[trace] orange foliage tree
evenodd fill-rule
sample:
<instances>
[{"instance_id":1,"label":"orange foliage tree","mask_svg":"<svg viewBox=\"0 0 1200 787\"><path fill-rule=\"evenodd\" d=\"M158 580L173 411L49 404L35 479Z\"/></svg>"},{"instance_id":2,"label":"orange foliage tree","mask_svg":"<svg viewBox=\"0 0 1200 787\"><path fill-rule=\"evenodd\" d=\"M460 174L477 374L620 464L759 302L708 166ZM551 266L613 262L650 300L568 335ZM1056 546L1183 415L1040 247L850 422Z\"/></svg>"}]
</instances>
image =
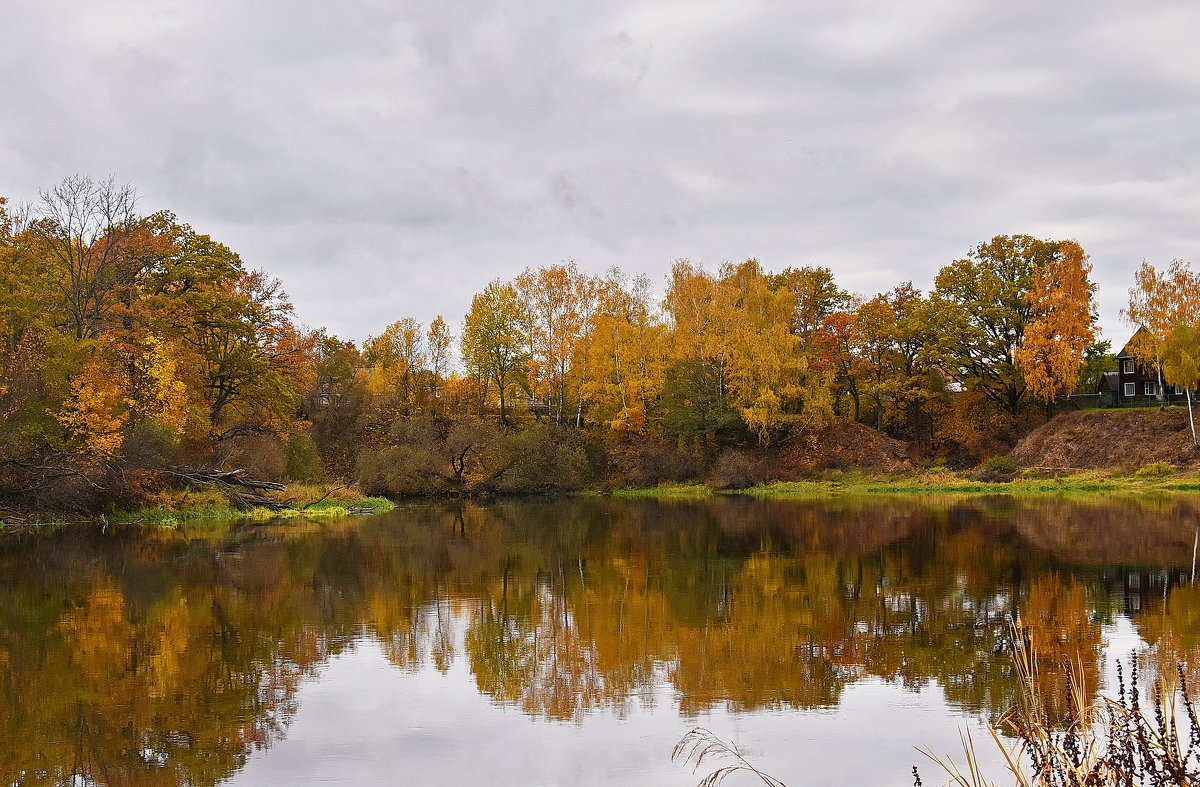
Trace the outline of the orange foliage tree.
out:
<instances>
[{"instance_id":1,"label":"orange foliage tree","mask_svg":"<svg viewBox=\"0 0 1200 787\"><path fill-rule=\"evenodd\" d=\"M1090 280L1091 265L1081 246L1072 240L1062 244L1056 256L1033 271L1033 285L1026 296L1032 308L1030 321L1026 326L1021 342L1013 351L1014 362L1021 370L1031 395L1049 402L1071 390L1085 361L1086 350L1095 342L1095 307L1094 298L1095 286Z\"/></svg>"}]
</instances>

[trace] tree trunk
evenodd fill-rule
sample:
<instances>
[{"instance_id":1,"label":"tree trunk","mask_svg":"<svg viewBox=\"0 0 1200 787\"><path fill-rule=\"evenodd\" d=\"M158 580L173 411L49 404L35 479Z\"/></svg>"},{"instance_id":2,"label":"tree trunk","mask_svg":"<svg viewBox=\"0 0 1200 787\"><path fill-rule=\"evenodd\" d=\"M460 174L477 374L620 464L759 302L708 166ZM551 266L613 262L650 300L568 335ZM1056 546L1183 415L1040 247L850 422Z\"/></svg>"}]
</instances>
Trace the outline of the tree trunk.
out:
<instances>
[{"instance_id":1,"label":"tree trunk","mask_svg":"<svg viewBox=\"0 0 1200 787\"><path fill-rule=\"evenodd\" d=\"M1198 446L1196 429L1194 419L1192 403L1189 388L1185 392L1188 408L1189 420L1194 448Z\"/></svg>"}]
</instances>

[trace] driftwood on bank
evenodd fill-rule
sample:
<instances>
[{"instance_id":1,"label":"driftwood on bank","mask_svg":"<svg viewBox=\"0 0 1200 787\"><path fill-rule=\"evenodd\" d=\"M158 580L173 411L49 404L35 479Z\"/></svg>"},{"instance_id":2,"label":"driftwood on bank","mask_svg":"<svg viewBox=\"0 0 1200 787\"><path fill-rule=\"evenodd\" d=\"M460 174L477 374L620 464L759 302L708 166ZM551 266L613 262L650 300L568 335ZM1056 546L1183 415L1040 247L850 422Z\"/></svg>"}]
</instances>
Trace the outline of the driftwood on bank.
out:
<instances>
[{"instance_id":1,"label":"driftwood on bank","mask_svg":"<svg viewBox=\"0 0 1200 787\"><path fill-rule=\"evenodd\" d=\"M287 487L283 483L249 478L243 469L231 470L200 469L180 467L168 469L164 472L191 486L210 486L220 490L236 506L244 510L263 508L274 511L279 511L293 508L291 501L274 500L265 496L268 491L283 491Z\"/></svg>"}]
</instances>

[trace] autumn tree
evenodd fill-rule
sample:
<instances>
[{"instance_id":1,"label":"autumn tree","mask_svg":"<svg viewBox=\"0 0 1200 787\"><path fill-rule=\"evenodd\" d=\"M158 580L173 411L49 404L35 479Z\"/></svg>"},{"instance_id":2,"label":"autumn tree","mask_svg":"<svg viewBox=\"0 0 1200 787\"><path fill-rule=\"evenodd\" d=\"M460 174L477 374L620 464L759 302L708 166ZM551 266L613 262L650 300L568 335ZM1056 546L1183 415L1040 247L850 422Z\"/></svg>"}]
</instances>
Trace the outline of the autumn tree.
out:
<instances>
[{"instance_id":1,"label":"autumn tree","mask_svg":"<svg viewBox=\"0 0 1200 787\"><path fill-rule=\"evenodd\" d=\"M662 388L661 407L665 435L697 441L710 440L738 425L737 413L727 398L729 385L729 340L736 327L731 298L723 298L717 277L686 259L674 262L663 304L670 325L668 361Z\"/></svg>"},{"instance_id":2,"label":"autumn tree","mask_svg":"<svg viewBox=\"0 0 1200 787\"><path fill-rule=\"evenodd\" d=\"M426 343L428 358L430 378L430 400L436 399L438 389L443 383L449 371L451 358L450 354L453 338L443 317L439 314L430 324L426 337Z\"/></svg>"},{"instance_id":3,"label":"autumn tree","mask_svg":"<svg viewBox=\"0 0 1200 787\"><path fill-rule=\"evenodd\" d=\"M836 284L832 271L827 267L787 268L777 274L769 274L768 279L772 289L785 289L793 295L794 307L789 323L791 331L805 341L823 326L827 317L850 304L850 295Z\"/></svg>"},{"instance_id":4,"label":"autumn tree","mask_svg":"<svg viewBox=\"0 0 1200 787\"><path fill-rule=\"evenodd\" d=\"M807 361L798 353L799 339L789 328L789 319L795 312L795 295L788 288L773 289L757 261L752 259L737 266L727 265L722 268L717 295L718 322L724 328L722 353L732 405L739 411L745 426L765 441L783 419L785 403L799 392L799 381L807 370Z\"/></svg>"},{"instance_id":5,"label":"autumn tree","mask_svg":"<svg viewBox=\"0 0 1200 787\"><path fill-rule=\"evenodd\" d=\"M363 417L368 399L367 374L362 356L353 342L345 341L323 333L317 338L314 383L301 405L299 416L312 424L312 435L325 466L347 476L351 474L362 446Z\"/></svg>"},{"instance_id":6,"label":"autumn tree","mask_svg":"<svg viewBox=\"0 0 1200 787\"><path fill-rule=\"evenodd\" d=\"M250 434L271 452L283 445L299 450L312 445L297 410L315 385L316 336L298 326L281 284L262 273L247 271L237 254L164 211L145 216L134 214L136 196L131 187L74 175L48 191L27 211L12 211L0 200L0 448L11 467L49 467L40 478L13 476L19 495L38 489L44 478L75 478L102 496L128 467L159 467L184 458L197 462L216 460L215 443ZM219 457L237 456L228 443Z\"/></svg>"},{"instance_id":7,"label":"autumn tree","mask_svg":"<svg viewBox=\"0 0 1200 787\"><path fill-rule=\"evenodd\" d=\"M526 345L528 316L514 287L496 280L473 298L471 309L466 318L462 334L462 353L465 366L480 379L484 392L494 392L498 398L500 422L505 424L509 423L508 404L515 388L527 385L530 358Z\"/></svg>"},{"instance_id":8,"label":"autumn tree","mask_svg":"<svg viewBox=\"0 0 1200 787\"><path fill-rule=\"evenodd\" d=\"M806 266L799 268L786 268L780 273L767 275L771 287L792 294L794 307L789 324L791 332L799 339L796 350L802 357L803 369L800 374L797 393L787 410L800 415L800 421L811 428L819 428L835 416L835 388L839 375L848 390L851 380L845 342L852 319L848 311L852 303L852 295L837 285L830 268Z\"/></svg>"},{"instance_id":9,"label":"autumn tree","mask_svg":"<svg viewBox=\"0 0 1200 787\"><path fill-rule=\"evenodd\" d=\"M597 283L590 277L583 275L573 263L524 271L515 281L515 287L523 302L528 319L530 342L530 380L534 395L546 402L556 422L562 423L565 417L569 387L579 388L582 370L574 363L584 358L580 351L597 295Z\"/></svg>"},{"instance_id":10,"label":"autumn tree","mask_svg":"<svg viewBox=\"0 0 1200 787\"><path fill-rule=\"evenodd\" d=\"M364 360L372 370L369 381L369 389L376 395L387 394L403 409L413 408L418 402L419 383L426 361L425 335L421 326L414 318L406 317L390 325L377 337L368 338L364 345Z\"/></svg>"},{"instance_id":11,"label":"autumn tree","mask_svg":"<svg viewBox=\"0 0 1200 787\"><path fill-rule=\"evenodd\" d=\"M184 328L182 338L195 351L211 436L219 441L245 434L278 432L295 411L303 395L313 384L316 336L301 330L292 319L293 308L280 282L256 270L198 294L192 303L195 310L192 322Z\"/></svg>"},{"instance_id":12,"label":"autumn tree","mask_svg":"<svg viewBox=\"0 0 1200 787\"><path fill-rule=\"evenodd\" d=\"M1165 346L1173 331L1179 326L1200 324L1200 276L1192 272L1188 263L1176 258L1164 272L1144 260L1135 275L1135 286L1129 290L1128 307L1121 313L1126 322L1139 328L1129 343L1129 351L1139 363L1154 368L1159 377L1158 394L1161 403L1164 395L1162 368Z\"/></svg>"},{"instance_id":13,"label":"autumn tree","mask_svg":"<svg viewBox=\"0 0 1200 787\"><path fill-rule=\"evenodd\" d=\"M45 272L53 286L60 294L64 323L77 339L96 338L113 308L123 301L128 302L132 286L149 262L134 242L138 221L134 210L138 196L129 185L117 185L112 178L98 182L89 176L73 175L41 193L30 227L45 265Z\"/></svg>"},{"instance_id":14,"label":"autumn tree","mask_svg":"<svg viewBox=\"0 0 1200 787\"><path fill-rule=\"evenodd\" d=\"M851 344L860 387L864 396L871 402L870 423L876 428L910 441L923 437L923 421L929 420L925 403L942 388L942 378L933 368L926 358L927 328L920 319L924 301L921 292L907 282L864 303L856 310Z\"/></svg>"},{"instance_id":15,"label":"autumn tree","mask_svg":"<svg viewBox=\"0 0 1200 787\"><path fill-rule=\"evenodd\" d=\"M1200 325L1192 324L1179 324L1173 328L1162 348L1161 359L1161 374L1169 383L1180 386L1185 390L1192 436L1194 446L1198 445L1193 413L1191 391L1200 386Z\"/></svg>"},{"instance_id":16,"label":"autumn tree","mask_svg":"<svg viewBox=\"0 0 1200 787\"><path fill-rule=\"evenodd\" d=\"M664 393L664 414L687 433L698 434L725 421L724 412L734 410L746 427L765 441L788 413L798 413L815 427L832 416L828 395L837 361L830 359L827 370L814 363L814 358L835 353L836 342L827 325L843 297L826 269L789 270L780 275L767 275L755 259L736 265L726 264L716 277L683 259L674 265L664 305L672 323L671 364ZM710 414L690 426L687 410Z\"/></svg>"},{"instance_id":17,"label":"autumn tree","mask_svg":"<svg viewBox=\"0 0 1200 787\"><path fill-rule=\"evenodd\" d=\"M945 267L938 273L928 306L927 322L932 326L938 326L936 347L941 366L947 375L968 391L975 391L1010 417L1016 417L1027 404L1029 393L1025 377L1017 367L1015 354L1023 342L1028 324L1035 314L1035 305L1028 295L1035 289L1039 270L1053 271L1064 244L1060 241L1039 240L1026 235L996 236L973 250L969 256ZM1072 297L1089 302L1091 290L1086 278L1085 260L1080 249L1075 265L1083 276L1072 288ZM1050 330L1048 322L1042 331Z\"/></svg>"},{"instance_id":18,"label":"autumn tree","mask_svg":"<svg viewBox=\"0 0 1200 787\"><path fill-rule=\"evenodd\" d=\"M630 280L615 268L598 286L597 302L588 327L586 357L582 359L589 371L582 385L582 395L587 404L587 420L621 432L644 433L649 429L652 409L665 385L667 329L654 308L649 280L643 276Z\"/></svg>"},{"instance_id":19,"label":"autumn tree","mask_svg":"<svg viewBox=\"0 0 1200 787\"><path fill-rule=\"evenodd\" d=\"M65 342L55 341L51 303L42 269L42 261L33 251L23 211L9 209L5 198L0 198L0 337L0 454L15 455L25 452L30 443L44 442L61 427L52 411L55 389L64 396L70 385L66 375L57 375L59 384L54 386L44 373L47 357Z\"/></svg>"},{"instance_id":20,"label":"autumn tree","mask_svg":"<svg viewBox=\"0 0 1200 787\"><path fill-rule=\"evenodd\" d=\"M717 280L707 271L685 259L680 259L673 264L663 305L671 327L671 348L670 357L673 362L692 361L710 369L713 388L718 399L724 399L727 385L724 346L725 335L732 327L717 306Z\"/></svg>"},{"instance_id":21,"label":"autumn tree","mask_svg":"<svg viewBox=\"0 0 1200 787\"><path fill-rule=\"evenodd\" d=\"M1033 397L1050 402L1062 395L1070 393L1085 362L1087 350L1095 342L1095 286L1090 280L1091 265L1081 246L1072 240L1062 243L1056 255L1033 270L1033 286L1025 295L1031 307L1031 314L1020 343L1013 351L1013 361L1023 374L1026 386Z\"/></svg>"}]
</instances>

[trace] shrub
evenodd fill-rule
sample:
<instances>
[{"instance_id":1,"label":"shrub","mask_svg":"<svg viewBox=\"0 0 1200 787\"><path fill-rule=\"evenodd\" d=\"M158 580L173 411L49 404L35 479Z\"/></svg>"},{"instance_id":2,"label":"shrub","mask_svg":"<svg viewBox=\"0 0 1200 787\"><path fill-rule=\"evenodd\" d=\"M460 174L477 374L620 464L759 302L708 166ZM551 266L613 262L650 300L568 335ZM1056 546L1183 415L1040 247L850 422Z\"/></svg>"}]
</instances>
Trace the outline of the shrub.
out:
<instances>
[{"instance_id":1,"label":"shrub","mask_svg":"<svg viewBox=\"0 0 1200 787\"><path fill-rule=\"evenodd\" d=\"M1017 464L1009 456L994 456L984 461L980 466L980 470L985 473L1004 474L1015 473L1018 469Z\"/></svg>"},{"instance_id":2,"label":"shrub","mask_svg":"<svg viewBox=\"0 0 1200 787\"><path fill-rule=\"evenodd\" d=\"M717 486L732 489L742 489L761 484L770 479L770 469L767 463L761 458L744 451L729 450L720 454L712 473L712 480Z\"/></svg>"},{"instance_id":3,"label":"shrub","mask_svg":"<svg viewBox=\"0 0 1200 787\"><path fill-rule=\"evenodd\" d=\"M274 435L258 434L234 437L223 444L226 459L223 465L232 468L244 468L249 476L257 478L276 479L285 476L286 460L284 446L281 439Z\"/></svg>"},{"instance_id":4,"label":"shrub","mask_svg":"<svg viewBox=\"0 0 1200 787\"><path fill-rule=\"evenodd\" d=\"M682 440L672 441L663 441L637 436L631 436L626 439L612 441L607 445L610 474L617 486L651 487L664 483L688 483L697 481L707 475L706 450L707 446Z\"/></svg>"},{"instance_id":5,"label":"shrub","mask_svg":"<svg viewBox=\"0 0 1200 787\"><path fill-rule=\"evenodd\" d=\"M975 480L989 483L1008 482L1014 479L1018 471L1016 463L1010 458L1006 456L995 456L986 460L978 466L974 475Z\"/></svg>"},{"instance_id":6,"label":"shrub","mask_svg":"<svg viewBox=\"0 0 1200 787\"><path fill-rule=\"evenodd\" d=\"M1163 461L1158 461L1147 464L1135 472L1135 476L1140 477L1160 477L1172 474L1175 470L1174 466L1167 462Z\"/></svg>"},{"instance_id":7,"label":"shrub","mask_svg":"<svg viewBox=\"0 0 1200 787\"><path fill-rule=\"evenodd\" d=\"M293 481L312 482L320 481L324 476L324 471L315 441L308 434L297 432L288 436L285 448L286 474L288 479Z\"/></svg>"},{"instance_id":8,"label":"shrub","mask_svg":"<svg viewBox=\"0 0 1200 787\"><path fill-rule=\"evenodd\" d=\"M504 436L496 462L505 468L489 480L495 491L509 493L522 493L580 489L595 479L598 474L588 450L584 436L577 429L546 423L535 423L525 428Z\"/></svg>"}]
</instances>

